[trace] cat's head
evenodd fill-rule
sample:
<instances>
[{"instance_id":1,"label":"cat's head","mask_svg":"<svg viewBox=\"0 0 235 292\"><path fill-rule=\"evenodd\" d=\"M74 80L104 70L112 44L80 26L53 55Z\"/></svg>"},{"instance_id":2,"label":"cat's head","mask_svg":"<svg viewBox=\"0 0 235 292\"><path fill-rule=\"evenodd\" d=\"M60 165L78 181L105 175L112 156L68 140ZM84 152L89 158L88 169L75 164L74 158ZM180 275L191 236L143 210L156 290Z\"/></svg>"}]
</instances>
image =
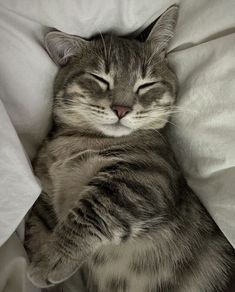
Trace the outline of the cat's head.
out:
<instances>
[{"instance_id":1,"label":"cat's head","mask_svg":"<svg viewBox=\"0 0 235 292\"><path fill-rule=\"evenodd\" d=\"M60 67L55 84L55 94L54 115L56 123L86 131L93 131L109 136L124 136L141 129L160 129L165 126L175 100L176 88L176 77L168 66L166 55L166 49L173 35L177 19L178 7L173 5L160 17L150 32L146 42L109 35L96 37L89 41L76 36L69 35L61 32L51 32L46 35L45 44L50 56Z\"/></svg>"}]
</instances>

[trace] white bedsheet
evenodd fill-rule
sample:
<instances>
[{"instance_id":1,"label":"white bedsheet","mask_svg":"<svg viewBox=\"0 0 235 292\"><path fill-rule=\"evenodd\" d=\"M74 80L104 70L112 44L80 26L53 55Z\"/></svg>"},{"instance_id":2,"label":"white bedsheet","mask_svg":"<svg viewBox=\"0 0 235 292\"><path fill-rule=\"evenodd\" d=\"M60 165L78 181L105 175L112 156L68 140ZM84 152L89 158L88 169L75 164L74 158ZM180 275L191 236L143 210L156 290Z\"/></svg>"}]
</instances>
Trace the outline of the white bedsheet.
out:
<instances>
[{"instance_id":1,"label":"white bedsheet","mask_svg":"<svg viewBox=\"0 0 235 292\"><path fill-rule=\"evenodd\" d=\"M31 159L49 128L50 122L52 84L57 68L49 58L43 47L43 36L48 27L53 27L66 32L88 37L95 33L112 30L121 35L142 30L162 13L170 5L177 1L157 1L147 0L143 1L125 0L67 0L34 1L24 0L0 0L0 101L0 172L0 246L9 238L40 193L40 187L33 175L24 151ZM182 107L182 113L177 114L173 120L177 127L171 126L170 139L190 184L204 203L219 226L231 242L235 245L235 101L235 0L182 0L176 35L169 50L169 59L179 78L180 88L177 104Z\"/></svg>"}]
</instances>

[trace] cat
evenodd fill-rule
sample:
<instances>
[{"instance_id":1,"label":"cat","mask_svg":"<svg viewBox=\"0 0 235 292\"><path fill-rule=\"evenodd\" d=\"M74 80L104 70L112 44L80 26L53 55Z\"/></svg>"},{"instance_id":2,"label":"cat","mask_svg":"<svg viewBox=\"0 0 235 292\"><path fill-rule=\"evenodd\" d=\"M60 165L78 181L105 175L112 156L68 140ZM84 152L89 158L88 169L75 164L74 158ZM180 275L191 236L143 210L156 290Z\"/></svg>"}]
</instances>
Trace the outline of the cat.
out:
<instances>
[{"instance_id":1,"label":"cat","mask_svg":"<svg viewBox=\"0 0 235 292\"><path fill-rule=\"evenodd\" d=\"M204 292L225 291L231 282L235 264L234 250L186 182L166 138L165 129L174 107L177 91L177 80L167 61L166 51L173 36L177 20L178 6L174 5L165 11L153 26L146 40L142 41L111 35L97 36L89 40L56 31L46 34L45 45L48 53L60 68L55 81L53 114L54 120L54 128L43 143L34 163L35 173L41 181L43 191L31 211L27 223L25 245L29 254L30 262L28 277L37 287L49 287L65 281L75 273L82 275L85 291L94 292Z\"/></svg>"}]
</instances>

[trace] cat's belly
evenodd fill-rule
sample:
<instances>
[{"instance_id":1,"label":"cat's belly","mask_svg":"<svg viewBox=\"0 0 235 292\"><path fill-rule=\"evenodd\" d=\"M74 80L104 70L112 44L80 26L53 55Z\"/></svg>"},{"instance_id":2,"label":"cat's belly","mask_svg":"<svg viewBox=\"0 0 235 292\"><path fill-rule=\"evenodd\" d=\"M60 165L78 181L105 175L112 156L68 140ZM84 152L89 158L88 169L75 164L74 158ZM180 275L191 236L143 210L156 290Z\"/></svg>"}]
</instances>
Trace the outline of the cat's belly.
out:
<instances>
[{"instance_id":1,"label":"cat's belly","mask_svg":"<svg viewBox=\"0 0 235 292\"><path fill-rule=\"evenodd\" d=\"M132 243L128 243L117 246L111 246L103 248L97 252L95 254L89 261L83 271L83 277L85 280L88 292L156 292L162 284L164 285L168 283L172 284L172 271L167 267L163 268L160 273L158 269L156 254L154 252L154 247L152 243L145 242L134 242Z\"/></svg>"}]
</instances>

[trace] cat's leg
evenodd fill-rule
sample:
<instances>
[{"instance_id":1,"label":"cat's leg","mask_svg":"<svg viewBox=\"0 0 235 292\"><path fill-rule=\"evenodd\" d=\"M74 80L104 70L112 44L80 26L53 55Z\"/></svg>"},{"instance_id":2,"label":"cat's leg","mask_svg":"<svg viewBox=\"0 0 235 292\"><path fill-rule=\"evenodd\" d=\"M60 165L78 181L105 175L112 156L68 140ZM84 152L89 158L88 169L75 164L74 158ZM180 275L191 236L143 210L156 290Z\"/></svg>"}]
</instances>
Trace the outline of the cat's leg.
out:
<instances>
[{"instance_id":1,"label":"cat's leg","mask_svg":"<svg viewBox=\"0 0 235 292\"><path fill-rule=\"evenodd\" d=\"M41 248L48 240L51 234L57 223L56 215L53 209L50 198L45 192L42 192L39 197L29 214L27 221L26 219L25 237L25 241L24 243L30 262L35 261Z\"/></svg>"},{"instance_id":2,"label":"cat's leg","mask_svg":"<svg viewBox=\"0 0 235 292\"><path fill-rule=\"evenodd\" d=\"M37 286L41 287L45 287L59 283L67 279L92 255L95 250L101 246L111 242L118 244L128 238L130 234L130 230L128 214L123 213L120 207L110 200L108 192L112 190L104 189L94 185L89 187L81 196L75 207L70 210L66 218L59 222L53 233L48 241L44 243L38 255L37 259L31 263L28 275L33 283Z\"/></svg>"}]
</instances>

